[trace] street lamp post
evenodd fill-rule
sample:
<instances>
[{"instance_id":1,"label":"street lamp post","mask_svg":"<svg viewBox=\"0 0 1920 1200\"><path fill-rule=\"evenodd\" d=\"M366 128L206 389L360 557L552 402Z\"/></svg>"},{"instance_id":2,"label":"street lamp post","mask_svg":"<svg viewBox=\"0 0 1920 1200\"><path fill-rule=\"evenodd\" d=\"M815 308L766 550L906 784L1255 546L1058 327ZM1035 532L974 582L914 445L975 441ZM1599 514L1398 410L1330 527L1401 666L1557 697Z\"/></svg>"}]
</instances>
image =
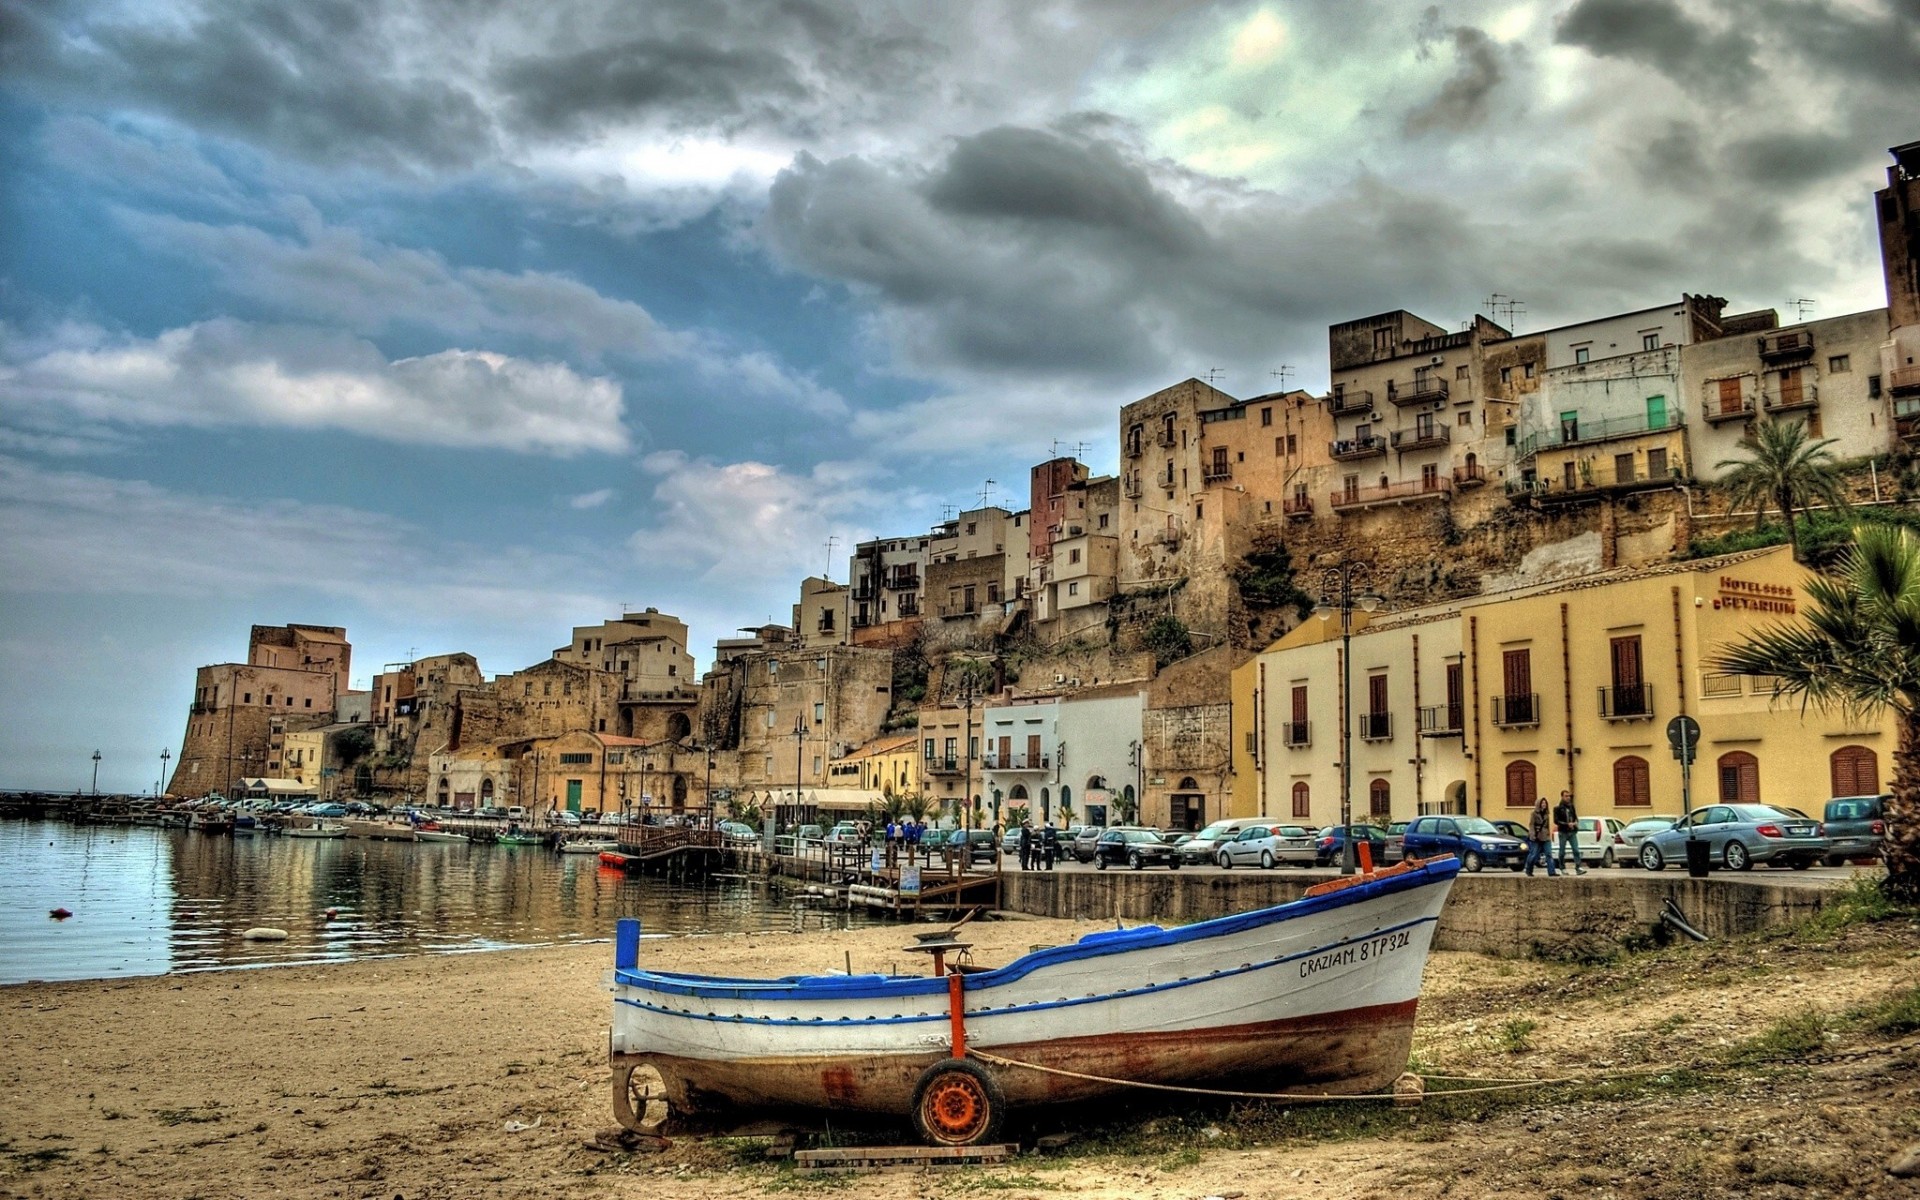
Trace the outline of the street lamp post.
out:
<instances>
[{"instance_id":1,"label":"street lamp post","mask_svg":"<svg viewBox=\"0 0 1920 1200\"><path fill-rule=\"evenodd\" d=\"M96 748L91 757L93 763L91 793L97 796L99 791L97 785L99 765L102 760L102 753Z\"/></svg>"},{"instance_id":2,"label":"street lamp post","mask_svg":"<svg viewBox=\"0 0 1920 1200\"><path fill-rule=\"evenodd\" d=\"M796 739L796 780L793 815L796 821L800 817L802 773L802 758L806 728L805 713L797 713L793 732Z\"/></svg>"},{"instance_id":3,"label":"street lamp post","mask_svg":"<svg viewBox=\"0 0 1920 1200\"><path fill-rule=\"evenodd\" d=\"M1341 622L1342 668L1342 700L1340 718L1341 749L1340 758L1341 777L1342 875L1352 875L1357 867L1351 816L1351 731L1353 702L1351 682L1351 656L1352 614L1356 603L1367 613L1375 612L1382 598L1368 591L1355 596L1352 585L1365 574L1364 564L1343 560L1336 566L1327 568L1323 576L1323 592L1314 612L1325 622L1337 612Z\"/></svg>"},{"instance_id":4,"label":"street lamp post","mask_svg":"<svg viewBox=\"0 0 1920 1200\"><path fill-rule=\"evenodd\" d=\"M160 756L161 762L161 771L156 787L155 796L156 800L163 794L166 780L168 764L170 760L170 748L163 748Z\"/></svg>"}]
</instances>

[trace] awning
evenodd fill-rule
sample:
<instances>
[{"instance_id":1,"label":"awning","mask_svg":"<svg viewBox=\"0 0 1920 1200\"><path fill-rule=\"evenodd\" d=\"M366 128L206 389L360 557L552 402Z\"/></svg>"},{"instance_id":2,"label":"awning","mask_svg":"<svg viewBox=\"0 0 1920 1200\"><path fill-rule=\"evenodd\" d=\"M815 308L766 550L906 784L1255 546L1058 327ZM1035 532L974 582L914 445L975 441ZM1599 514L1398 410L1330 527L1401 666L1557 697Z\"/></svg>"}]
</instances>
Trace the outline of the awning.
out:
<instances>
[{"instance_id":1,"label":"awning","mask_svg":"<svg viewBox=\"0 0 1920 1200\"><path fill-rule=\"evenodd\" d=\"M269 795L318 795L318 788L293 779L264 777L254 777L241 780L247 792L263 792Z\"/></svg>"}]
</instances>

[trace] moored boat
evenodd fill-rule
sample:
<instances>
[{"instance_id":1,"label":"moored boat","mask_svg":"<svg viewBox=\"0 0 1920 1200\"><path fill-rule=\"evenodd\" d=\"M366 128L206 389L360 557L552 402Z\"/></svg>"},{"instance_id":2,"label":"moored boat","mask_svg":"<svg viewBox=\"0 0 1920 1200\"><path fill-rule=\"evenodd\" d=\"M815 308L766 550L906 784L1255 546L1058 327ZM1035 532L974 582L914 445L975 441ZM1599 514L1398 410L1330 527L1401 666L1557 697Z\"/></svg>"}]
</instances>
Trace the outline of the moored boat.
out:
<instances>
[{"instance_id":1,"label":"moored boat","mask_svg":"<svg viewBox=\"0 0 1920 1200\"><path fill-rule=\"evenodd\" d=\"M557 847L559 852L569 854L603 854L617 849L617 844L613 839L597 837L573 837L561 841Z\"/></svg>"},{"instance_id":2,"label":"moored boat","mask_svg":"<svg viewBox=\"0 0 1920 1200\"><path fill-rule=\"evenodd\" d=\"M347 830L344 825L323 822L314 825L299 827L291 827L285 830L285 836L300 838L337 839L346 837Z\"/></svg>"},{"instance_id":3,"label":"moored boat","mask_svg":"<svg viewBox=\"0 0 1920 1200\"><path fill-rule=\"evenodd\" d=\"M467 844L472 840L466 835L449 831L435 827L420 826L415 828L414 833L415 840L422 842Z\"/></svg>"},{"instance_id":4,"label":"moored boat","mask_svg":"<svg viewBox=\"0 0 1920 1200\"><path fill-rule=\"evenodd\" d=\"M543 844L544 838L539 835L519 832L510 832L497 835L494 844L504 846L526 846Z\"/></svg>"},{"instance_id":5,"label":"moored boat","mask_svg":"<svg viewBox=\"0 0 1920 1200\"><path fill-rule=\"evenodd\" d=\"M1287 1092L1302 1097L1371 1093L1388 1087L1407 1065L1421 978L1435 924L1459 866L1448 857L1322 884L1291 903L1171 929L1149 926L1095 933L994 969L962 968L936 976L831 975L749 980L649 971L638 965L639 923L621 920L616 941L611 1057L616 1118L639 1129L631 1077L640 1066L659 1071L671 1113L687 1116L728 1109L843 1109L911 1116L923 1137L936 1144L963 1145L992 1140L1008 1106L1084 1101L1146 1084Z\"/></svg>"}]
</instances>

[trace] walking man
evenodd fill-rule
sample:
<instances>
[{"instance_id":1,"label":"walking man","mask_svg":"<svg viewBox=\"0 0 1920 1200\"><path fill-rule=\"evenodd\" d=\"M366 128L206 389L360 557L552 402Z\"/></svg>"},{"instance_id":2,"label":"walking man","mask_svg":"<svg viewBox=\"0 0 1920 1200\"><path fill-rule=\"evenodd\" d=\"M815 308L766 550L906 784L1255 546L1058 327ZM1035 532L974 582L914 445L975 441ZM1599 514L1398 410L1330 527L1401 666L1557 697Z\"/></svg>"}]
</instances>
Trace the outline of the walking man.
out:
<instances>
[{"instance_id":1,"label":"walking man","mask_svg":"<svg viewBox=\"0 0 1920 1200\"><path fill-rule=\"evenodd\" d=\"M1018 840L1020 867L1023 871L1031 869L1033 854L1033 836L1032 829L1029 823L1023 821L1019 829Z\"/></svg>"},{"instance_id":2,"label":"walking man","mask_svg":"<svg viewBox=\"0 0 1920 1200\"><path fill-rule=\"evenodd\" d=\"M1560 800L1553 813L1557 839L1557 854L1561 869L1566 869L1567 855L1571 855L1576 874L1583 876L1586 872L1578 841L1578 813L1570 790L1563 790Z\"/></svg>"},{"instance_id":3,"label":"walking man","mask_svg":"<svg viewBox=\"0 0 1920 1200\"><path fill-rule=\"evenodd\" d=\"M1546 797L1538 798L1529 822L1529 838L1530 846L1524 867L1526 876L1532 877L1537 862L1544 862L1549 877L1557 876L1558 870L1551 855L1552 820Z\"/></svg>"}]
</instances>

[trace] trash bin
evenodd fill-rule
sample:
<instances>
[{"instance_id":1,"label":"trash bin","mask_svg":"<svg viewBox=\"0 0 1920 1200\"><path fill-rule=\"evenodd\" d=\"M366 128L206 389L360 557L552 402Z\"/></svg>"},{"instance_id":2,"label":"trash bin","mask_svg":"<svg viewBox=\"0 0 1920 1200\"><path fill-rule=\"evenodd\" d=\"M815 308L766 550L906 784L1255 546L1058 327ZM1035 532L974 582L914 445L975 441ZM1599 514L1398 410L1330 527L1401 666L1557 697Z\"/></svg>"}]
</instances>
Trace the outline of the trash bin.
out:
<instances>
[{"instance_id":1,"label":"trash bin","mask_svg":"<svg viewBox=\"0 0 1920 1200\"><path fill-rule=\"evenodd\" d=\"M1705 840L1690 837L1686 843L1687 873L1692 878L1706 878L1709 872L1709 863L1710 843Z\"/></svg>"}]
</instances>

